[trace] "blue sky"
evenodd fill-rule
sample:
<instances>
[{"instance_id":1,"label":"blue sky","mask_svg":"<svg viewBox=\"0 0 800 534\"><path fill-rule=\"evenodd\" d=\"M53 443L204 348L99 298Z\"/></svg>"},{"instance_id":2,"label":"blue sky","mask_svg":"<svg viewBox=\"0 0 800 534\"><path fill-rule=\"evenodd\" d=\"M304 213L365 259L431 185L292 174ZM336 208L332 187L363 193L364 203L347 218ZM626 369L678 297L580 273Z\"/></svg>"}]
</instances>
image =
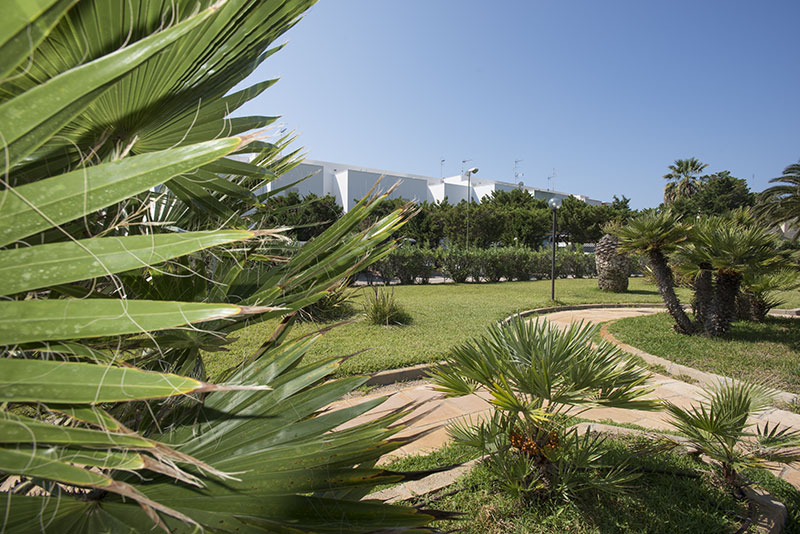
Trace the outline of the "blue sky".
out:
<instances>
[{"instance_id":1,"label":"blue sky","mask_svg":"<svg viewBox=\"0 0 800 534\"><path fill-rule=\"evenodd\" d=\"M462 159L470 159L483 178L514 181L514 159L527 185L546 187L555 167L552 188L605 200L624 193L636 209L660 203L667 166L677 158L698 157L712 171L728 169L758 191L800 156L800 41L797 37L800 1L587 1L347 0L321 0L285 37L288 46L265 62L247 82L279 77L281 81L236 114L282 115L282 123L299 135L297 142L311 158L438 177L443 157L445 176L459 173Z\"/></svg>"}]
</instances>

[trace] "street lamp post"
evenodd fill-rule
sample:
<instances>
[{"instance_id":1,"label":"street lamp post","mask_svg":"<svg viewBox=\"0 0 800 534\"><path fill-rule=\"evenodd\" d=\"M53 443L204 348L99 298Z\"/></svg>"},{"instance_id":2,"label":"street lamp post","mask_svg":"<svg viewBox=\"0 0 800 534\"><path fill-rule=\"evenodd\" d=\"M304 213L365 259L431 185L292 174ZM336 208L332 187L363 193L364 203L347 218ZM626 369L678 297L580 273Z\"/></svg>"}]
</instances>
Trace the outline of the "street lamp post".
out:
<instances>
[{"instance_id":1,"label":"street lamp post","mask_svg":"<svg viewBox=\"0 0 800 534\"><path fill-rule=\"evenodd\" d=\"M466 248L469 249L469 232L470 214L472 201L471 180L472 175L478 172L479 168L473 167L466 171L466 173L468 180L468 204L467 209L466 232Z\"/></svg>"},{"instance_id":2,"label":"street lamp post","mask_svg":"<svg viewBox=\"0 0 800 534\"><path fill-rule=\"evenodd\" d=\"M549 200L548 204L552 211L553 216L552 235L552 249L551 272L551 300L555 301L555 267L557 239L557 211L561 205L561 200L554 197Z\"/></svg>"}]
</instances>

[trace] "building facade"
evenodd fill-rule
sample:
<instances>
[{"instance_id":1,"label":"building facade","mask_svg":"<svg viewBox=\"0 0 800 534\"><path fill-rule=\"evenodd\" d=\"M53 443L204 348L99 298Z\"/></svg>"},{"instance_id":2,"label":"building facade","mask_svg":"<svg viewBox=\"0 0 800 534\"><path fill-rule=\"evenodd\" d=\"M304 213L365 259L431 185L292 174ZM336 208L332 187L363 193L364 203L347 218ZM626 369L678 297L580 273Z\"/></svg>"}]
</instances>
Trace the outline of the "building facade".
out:
<instances>
[{"instance_id":1,"label":"building facade","mask_svg":"<svg viewBox=\"0 0 800 534\"><path fill-rule=\"evenodd\" d=\"M346 213L379 182L377 189L384 191L397 184L397 186L388 197L424 202L440 203L446 198L453 205L470 198L478 204L484 196L489 195L494 191L511 191L515 189L527 190L533 197L547 201L551 198L564 198L573 196L593 205L599 205L603 202L580 195L535 188L526 185L485 179L472 175L471 184L466 175L460 175L444 178L437 178L316 160L304 160L301 164L267 185L265 191L273 191L289 186L286 191L295 191L302 197L312 193L318 196L332 195Z\"/></svg>"}]
</instances>

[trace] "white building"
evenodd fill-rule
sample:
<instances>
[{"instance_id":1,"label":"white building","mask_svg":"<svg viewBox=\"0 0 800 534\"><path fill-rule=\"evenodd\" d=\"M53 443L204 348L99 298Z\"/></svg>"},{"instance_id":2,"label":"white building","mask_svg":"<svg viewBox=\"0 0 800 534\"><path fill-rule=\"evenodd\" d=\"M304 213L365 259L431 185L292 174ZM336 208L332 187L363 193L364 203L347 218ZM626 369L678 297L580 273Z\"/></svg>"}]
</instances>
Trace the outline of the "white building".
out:
<instances>
[{"instance_id":1,"label":"white building","mask_svg":"<svg viewBox=\"0 0 800 534\"><path fill-rule=\"evenodd\" d=\"M390 194L390 198L400 198L421 202L425 201L439 203L446 198L452 205L469 198L469 181L466 175L460 175L444 178L438 178L383 170L330 162L310 160L305 161L266 186L266 191L274 191L289 185L287 191L296 191L301 197L312 193L318 196L332 195L346 212L368 193L380 179L378 188L384 191L396 183L400 185ZM473 174L471 181L471 197L474 202L479 203L484 196L489 195L494 191L511 191L515 189L524 189L536 198L546 200L573 196L593 205L598 205L603 203L585 196L535 188L526 185L485 179Z\"/></svg>"}]
</instances>

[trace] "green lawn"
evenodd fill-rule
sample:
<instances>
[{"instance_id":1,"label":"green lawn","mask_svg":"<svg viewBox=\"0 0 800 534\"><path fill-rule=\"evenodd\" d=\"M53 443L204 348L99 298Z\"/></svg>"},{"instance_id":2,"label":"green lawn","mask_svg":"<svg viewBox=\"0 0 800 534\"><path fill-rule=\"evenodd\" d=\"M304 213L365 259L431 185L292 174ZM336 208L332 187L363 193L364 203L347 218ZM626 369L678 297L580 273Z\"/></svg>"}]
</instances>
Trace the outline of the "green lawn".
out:
<instances>
[{"instance_id":1,"label":"green lawn","mask_svg":"<svg viewBox=\"0 0 800 534\"><path fill-rule=\"evenodd\" d=\"M619 340L652 354L705 371L761 383L790 392L800 393L800 319L770 317L763 323L735 322L728 337L718 339L701 336L687 336L675 333L672 329L673 322L667 314L652 315L624 319L611 324L608 330Z\"/></svg>"},{"instance_id":2,"label":"green lawn","mask_svg":"<svg viewBox=\"0 0 800 534\"><path fill-rule=\"evenodd\" d=\"M572 503L537 501L522 503L511 498L500 490L497 477L485 468L479 466L447 488L446 495L435 500L421 498L413 503L443 510L456 510L464 513L466 521L440 525L443 529L458 528L473 534L525 533L556 534L567 532L574 534L597 534L643 532L655 534L724 533L734 532L741 523L731 515L747 513L742 504L735 501L706 476L697 479L658 473L643 473L629 493L619 496L593 495ZM784 532L798 532L798 517L800 510L798 494L789 484L767 473L751 471L746 474L786 504L790 515ZM701 465L685 455L661 452L634 458L629 466L635 469L653 469L695 473ZM402 459L388 466L397 469L428 469L452 464L453 460L463 461L466 451L458 445L451 445L426 457L416 456ZM641 438L609 438L608 443L614 455L623 457L649 443Z\"/></svg>"},{"instance_id":3,"label":"green lawn","mask_svg":"<svg viewBox=\"0 0 800 534\"><path fill-rule=\"evenodd\" d=\"M313 349L312 358L347 355L366 349L372 349L345 361L340 372L346 374L367 373L438 360L450 348L482 332L485 327L517 311L554 305L550 298L550 281L540 281L473 284L452 284L393 286L394 296L413 318L412 325L387 327L368 325L360 313L352 317L352 323L334 329L327 333ZM599 291L596 279L563 279L556 282L556 305L597 303L661 303L657 289L640 278L633 278L628 293L618 294ZM205 361L211 374L233 364L269 338L275 322L252 326L237 333L238 341L232 344L230 352L219 352L206 355ZM307 334L332 323L299 323L293 331L293 335ZM354 305L360 311L363 298L359 291L372 291L367 288L358 290ZM678 291L682 298L688 298L688 292Z\"/></svg>"}]
</instances>

